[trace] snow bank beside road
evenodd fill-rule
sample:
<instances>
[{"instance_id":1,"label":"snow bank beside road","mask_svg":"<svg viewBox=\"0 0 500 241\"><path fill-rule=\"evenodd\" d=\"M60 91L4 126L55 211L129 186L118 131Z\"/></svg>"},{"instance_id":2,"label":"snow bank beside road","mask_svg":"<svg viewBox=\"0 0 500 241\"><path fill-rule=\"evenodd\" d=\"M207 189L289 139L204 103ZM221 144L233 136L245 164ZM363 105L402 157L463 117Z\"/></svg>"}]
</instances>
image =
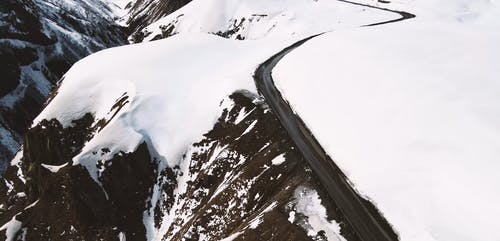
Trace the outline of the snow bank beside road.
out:
<instances>
[{"instance_id":1,"label":"snow bank beside road","mask_svg":"<svg viewBox=\"0 0 500 241\"><path fill-rule=\"evenodd\" d=\"M430 17L420 20L416 19L389 25L337 32L318 37L291 52L276 66L273 76L283 94L327 151L353 182L358 190L370 198L399 233L402 240L498 240L497 218L500 214L499 176L500 136L500 84L498 77L500 49L500 34L492 23L449 21L439 21Z\"/></svg>"}]
</instances>

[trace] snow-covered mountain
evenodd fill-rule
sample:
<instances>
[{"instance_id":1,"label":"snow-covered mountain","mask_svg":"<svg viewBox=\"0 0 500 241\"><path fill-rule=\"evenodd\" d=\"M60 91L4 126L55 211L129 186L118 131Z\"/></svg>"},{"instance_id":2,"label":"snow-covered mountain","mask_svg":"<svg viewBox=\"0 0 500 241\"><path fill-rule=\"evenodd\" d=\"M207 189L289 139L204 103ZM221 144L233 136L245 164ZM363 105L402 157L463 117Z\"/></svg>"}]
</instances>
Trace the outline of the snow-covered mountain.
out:
<instances>
[{"instance_id":1,"label":"snow-covered mountain","mask_svg":"<svg viewBox=\"0 0 500 241\"><path fill-rule=\"evenodd\" d=\"M108 22L119 29L117 22L129 27L124 31L135 44L100 51L77 62L65 74L45 108L34 120L26 135L23 146L7 168L0 186L0 239L11 240L369 240L495 240L500 234L495 226L498 179L494 173L498 166L494 160L498 151L498 109L494 104L500 91L495 73L498 56L498 3L494 1L471 2L458 0L381 2L368 0L359 2L324 0L237 0L139 1L115 3L123 9L106 8L99 16L112 16ZM265 76L274 79L281 103L268 98L260 82ZM314 163L314 158L332 161L329 165ZM325 176L342 183L324 183ZM307 150L307 146L316 141L320 145ZM291 129L296 120L301 124L297 130ZM292 109L287 113L279 105ZM312 36L307 42L299 41Z\"/></svg>"},{"instance_id":2,"label":"snow-covered mountain","mask_svg":"<svg viewBox=\"0 0 500 241\"><path fill-rule=\"evenodd\" d=\"M3 239L11 240L15 237L21 237L25 240L126 240L198 240L220 240L226 237L237 237L241 240L311 240L312 236L319 239L338 240L341 226L344 236L357 238L347 223L338 224L331 219L343 220L307 166L274 116L263 101L250 92L237 92L224 99L217 122L212 129L189 147L177 165L168 166L163 156L156 153L151 141L142 136L134 150L116 151L112 144L91 151L84 165L73 165L66 162L85 147L79 138L84 137L91 139L93 134L91 115L87 115L75 121L73 127L63 129L56 119L42 122L29 132L20 162L21 154L14 161L14 167L9 168L6 174L8 194L2 201L3 208L2 222L8 222L2 229ZM37 142L42 135L55 144L45 148L46 141ZM127 103L126 96L117 103ZM18 174L24 169L25 177ZM54 148L61 153L53 153Z\"/></svg>"},{"instance_id":3,"label":"snow-covered mountain","mask_svg":"<svg viewBox=\"0 0 500 241\"><path fill-rule=\"evenodd\" d=\"M142 1L72 0L59 1L55 0L4 0L0 5L0 73L2 80L0 91L0 172L19 149L23 141L23 137L32 120L43 109L43 104L47 99L51 90L73 63L92 53L108 48L128 44L128 36L132 33L175 10L185 5L188 1L160 1L146 0Z\"/></svg>"},{"instance_id":4,"label":"snow-covered mountain","mask_svg":"<svg viewBox=\"0 0 500 241\"><path fill-rule=\"evenodd\" d=\"M263 38L297 38L328 31L384 21L392 17L397 18L398 14L339 1L288 0L284 1L267 1L263 0L251 1L226 1L209 0L205 1L194 1L190 4L155 22L143 28L142 31L145 41L161 39L179 33L209 33L236 40L251 40Z\"/></svg>"}]
</instances>

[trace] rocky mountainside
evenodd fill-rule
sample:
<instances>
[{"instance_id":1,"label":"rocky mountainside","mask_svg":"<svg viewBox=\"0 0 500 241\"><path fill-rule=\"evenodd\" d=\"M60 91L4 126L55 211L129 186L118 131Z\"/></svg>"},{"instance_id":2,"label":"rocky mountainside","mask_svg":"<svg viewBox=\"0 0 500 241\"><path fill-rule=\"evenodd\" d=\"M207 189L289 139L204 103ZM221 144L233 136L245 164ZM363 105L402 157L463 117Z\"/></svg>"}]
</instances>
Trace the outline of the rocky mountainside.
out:
<instances>
[{"instance_id":1,"label":"rocky mountainside","mask_svg":"<svg viewBox=\"0 0 500 241\"><path fill-rule=\"evenodd\" d=\"M75 0L71 1L5 0L0 3L0 74L2 78L0 93L0 162L2 167L18 150L23 140L23 136L35 116L39 113L51 90L73 63L86 56L101 49L127 44L124 28L115 23L115 16L111 7L102 1L91 1Z\"/></svg>"},{"instance_id":2,"label":"rocky mountainside","mask_svg":"<svg viewBox=\"0 0 500 241\"><path fill-rule=\"evenodd\" d=\"M91 126L95 121L92 115L88 114L73 122L73 127L65 128L55 119L42 122L28 132L23 152L7 170L4 181L0 186L2 194L0 221L7 224L0 229L1 240L218 240L228 237L232 240L359 240L347 221L328 197L274 115L262 99L248 92L237 92L223 100L218 120L211 130L195 143L189 147L180 166L165 167L149 141L145 139L133 152L117 152L109 161L105 157L112 147L104 146L93 153L99 175L92 177L83 165L71 165L71 158L83 148L83 141L90 139L106 125ZM128 101L126 96L117 101L117 108Z\"/></svg>"}]
</instances>

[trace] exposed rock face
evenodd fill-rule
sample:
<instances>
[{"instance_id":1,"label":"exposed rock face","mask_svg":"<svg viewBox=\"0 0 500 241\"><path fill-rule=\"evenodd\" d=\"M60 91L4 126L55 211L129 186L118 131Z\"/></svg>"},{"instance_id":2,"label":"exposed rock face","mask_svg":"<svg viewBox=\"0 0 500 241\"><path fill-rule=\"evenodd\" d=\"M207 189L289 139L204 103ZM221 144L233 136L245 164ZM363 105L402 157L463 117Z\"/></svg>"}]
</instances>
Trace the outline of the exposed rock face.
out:
<instances>
[{"instance_id":1,"label":"exposed rock face","mask_svg":"<svg viewBox=\"0 0 500 241\"><path fill-rule=\"evenodd\" d=\"M119 152L110 160L105 163L97 161L98 165L105 165L104 170L98 180L93 180L86 168L80 165L72 166L72 158L81 151L85 142L91 139L100 126L91 126L95 119L89 113L73 123L73 127L63 128L57 120L43 121L27 133L25 141L22 162L8 168L5 177L5 181L1 187L3 193L1 221L6 222L13 217L23 223L22 229L18 231L17 236L22 236L27 240L117 240L120 232L128 236L130 240L145 240L145 229L142 218L147 205L147 199L156 178L157 162L150 156L146 143L140 144L133 153ZM101 152L107 152L104 147Z\"/></svg>"},{"instance_id":2,"label":"exposed rock face","mask_svg":"<svg viewBox=\"0 0 500 241\"><path fill-rule=\"evenodd\" d=\"M0 236L23 237L27 240L118 240L144 240L155 237L164 240L218 240L229 237L239 240L325 240L327 233L314 229L310 216L303 209L303 196L312 193L318 197L324 207L328 221L338 221L342 236L348 240L359 240L332 201L328 198L274 115L260 98L247 92L237 92L224 100L222 112L216 124L203 138L188 148L179 166L167 167L146 139L132 153L119 152L110 160L99 160L100 156L109 151L108 147L103 147L93 160L100 173L96 178L90 174L91 170L79 164L73 166L72 159L103 126L89 114L73 122L72 126L64 129L57 120L44 120L28 132L22 157L18 156L8 168L0 186L1 224L8 223L0 229Z\"/></svg>"},{"instance_id":3,"label":"exposed rock face","mask_svg":"<svg viewBox=\"0 0 500 241\"><path fill-rule=\"evenodd\" d=\"M127 43L125 29L115 23L115 17L110 7L100 0L85 1L81 0L60 1L54 0L5 0L0 3L0 75L2 79L0 90L0 172L6 162L10 161L22 142L22 137L33 119L40 111L51 89L74 62L96 51L114 46L122 45Z\"/></svg>"},{"instance_id":4,"label":"exposed rock face","mask_svg":"<svg viewBox=\"0 0 500 241\"><path fill-rule=\"evenodd\" d=\"M163 17L175 11L190 2L192 0L165 0L161 1L147 0L136 0L135 2L131 2L128 7L130 7L129 15L129 19L127 21L132 39L131 40L135 42L141 42L144 33L140 31L150 24Z\"/></svg>"}]
</instances>

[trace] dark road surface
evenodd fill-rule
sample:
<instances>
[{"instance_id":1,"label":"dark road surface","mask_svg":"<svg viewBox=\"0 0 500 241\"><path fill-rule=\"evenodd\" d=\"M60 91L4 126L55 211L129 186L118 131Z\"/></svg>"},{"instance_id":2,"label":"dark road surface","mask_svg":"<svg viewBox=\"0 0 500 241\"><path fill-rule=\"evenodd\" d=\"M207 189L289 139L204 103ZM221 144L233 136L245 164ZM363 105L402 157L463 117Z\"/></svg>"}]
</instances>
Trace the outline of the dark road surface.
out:
<instances>
[{"instance_id":1,"label":"dark road surface","mask_svg":"<svg viewBox=\"0 0 500 241\"><path fill-rule=\"evenodd\" d=\"M299 41L278 53L259 66L254 75L257 88L261 95L263 95L271 108L275 113L293 141L299 150L306 159L326 190L328 194L335 202L360 238L365 241L389 241L398 240L398 236L394 231L391 226L372 204L359 195L349 183L348 179L330 157L329 157L299 116L297 116L276 87L272 78L272 71L276 64L287 54L307 41L321 34L318 34ZM364 26L372 26L396 22L416 17L413 14L341 0L340 1L349 3L396 13L400 14L402 18L370 24Z\"/></svg>"}]
</instances>

